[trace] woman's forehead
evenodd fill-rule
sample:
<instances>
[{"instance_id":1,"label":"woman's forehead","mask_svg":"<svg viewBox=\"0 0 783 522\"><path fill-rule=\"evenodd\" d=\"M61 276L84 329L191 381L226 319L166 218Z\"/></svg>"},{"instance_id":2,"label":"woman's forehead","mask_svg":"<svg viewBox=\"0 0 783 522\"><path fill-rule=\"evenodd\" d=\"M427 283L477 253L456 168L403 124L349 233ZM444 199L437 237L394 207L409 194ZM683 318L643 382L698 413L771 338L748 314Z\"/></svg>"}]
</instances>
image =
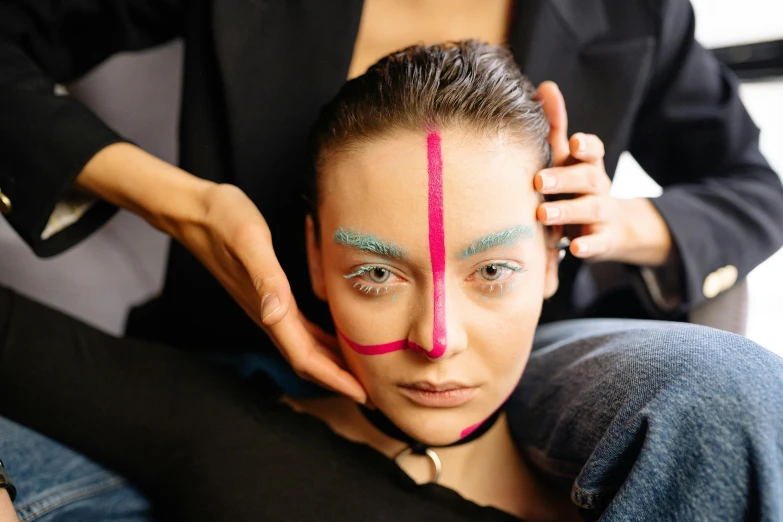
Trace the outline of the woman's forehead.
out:
<instances>
[{"instance_id":1,"label":"woman's forehead","mask_svg":"<svg viewBox=\"0 0 783 522\"><path fill-rule=\"evenodd\" d=\"M441 213L447 242L463 243L486 234L521 226L533 226L538 199L533 187L532 180L538 156L522 144L499 137L487 137L458 129L441 131L403 132L354 145L349 151L333 154L322 173L319 216L326 235L331 235L339 229L358 230L371 234L380 234L407 244L408 249L425 246L434 205ZM437 200L433 201L433 183L440 186ZM437 166L439 172L433 173L433 165Z\"/></svg>"}]
</instances>

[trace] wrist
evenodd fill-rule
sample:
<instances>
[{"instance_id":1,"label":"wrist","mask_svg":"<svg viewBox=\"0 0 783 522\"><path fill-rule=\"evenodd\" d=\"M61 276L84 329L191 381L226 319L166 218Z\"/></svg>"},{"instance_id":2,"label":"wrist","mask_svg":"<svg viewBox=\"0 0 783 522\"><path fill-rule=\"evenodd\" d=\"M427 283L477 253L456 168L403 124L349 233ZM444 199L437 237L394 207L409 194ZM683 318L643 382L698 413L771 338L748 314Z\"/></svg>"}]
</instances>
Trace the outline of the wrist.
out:
<instances>
[{"instance_id":1,"label":"wrist","mask_svg":"<svg viewBox=\"0 0 783 522\"><path fill-rule=\"evenodd\" d=\"M203 220L205 194L214 183L197 177L161 160L130 143L116 143L101 150L90 160L76 179L78 186L111 203L137 214L156 228L177 239L185 227Z\"/></svg>"},{"instance_id":2,"label":"wrist","mask_svg":"<svg viewBox=\"0 0 783 522\"><path fill-rule=\"evenodd\" d=\"M658 267L664 264L671 255L672 247L672 238L667 224L650 200L645 198L619 200L621 220L625 229L623 246L620 261L633 265L653 267Z\"/></svg>"}]
</instances>

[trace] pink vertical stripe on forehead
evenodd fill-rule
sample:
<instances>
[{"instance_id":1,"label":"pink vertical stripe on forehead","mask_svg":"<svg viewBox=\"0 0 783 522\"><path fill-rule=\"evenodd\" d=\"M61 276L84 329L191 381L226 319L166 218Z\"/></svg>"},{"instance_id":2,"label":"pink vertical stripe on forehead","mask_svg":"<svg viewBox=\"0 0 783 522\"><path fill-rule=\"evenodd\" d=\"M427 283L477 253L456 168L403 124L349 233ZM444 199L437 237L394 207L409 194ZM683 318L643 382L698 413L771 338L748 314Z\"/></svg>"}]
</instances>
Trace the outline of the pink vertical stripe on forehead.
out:
<instances>
[{"instance_id":1,"label":"pink vertical stripe on forehead","mask_svg":"<svg viewBox=\"0 0 783 522\"><path fill-rule=\"evenodd\" d=\"M433 275L433 333L432 348L428 355L432 358L438 358L444 355L447 341L445 297L445 263L446 259L445 246L443 197L443 165L441 149L441 136L435 131L428 133L427 140L428 172L428 210L430 255Z\"/></svg>"}]
</instances>

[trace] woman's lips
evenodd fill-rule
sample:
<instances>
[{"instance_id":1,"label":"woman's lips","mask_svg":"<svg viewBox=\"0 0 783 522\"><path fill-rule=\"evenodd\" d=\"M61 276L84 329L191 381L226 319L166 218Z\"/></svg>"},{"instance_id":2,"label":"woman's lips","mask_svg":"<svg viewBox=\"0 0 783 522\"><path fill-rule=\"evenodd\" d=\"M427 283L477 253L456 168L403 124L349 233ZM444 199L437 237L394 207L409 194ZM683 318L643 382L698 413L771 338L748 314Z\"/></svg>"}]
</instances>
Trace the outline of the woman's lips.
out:
<instances>
[{"instance_id":1,"label":"woman's lips","mask_svg":"<svg viewBox=\"0 0 783 522\"><path fill-rule=\"evenodd\" d=\"M418 382L414 383L406 383L398 385L403 395L416 404L427 407L444 408L448 408L460 406L468 402L475 396L478 391L478 387L473 387L458 383L451 383L435 384L427 382Z\"/></svg>"}]
</instances>

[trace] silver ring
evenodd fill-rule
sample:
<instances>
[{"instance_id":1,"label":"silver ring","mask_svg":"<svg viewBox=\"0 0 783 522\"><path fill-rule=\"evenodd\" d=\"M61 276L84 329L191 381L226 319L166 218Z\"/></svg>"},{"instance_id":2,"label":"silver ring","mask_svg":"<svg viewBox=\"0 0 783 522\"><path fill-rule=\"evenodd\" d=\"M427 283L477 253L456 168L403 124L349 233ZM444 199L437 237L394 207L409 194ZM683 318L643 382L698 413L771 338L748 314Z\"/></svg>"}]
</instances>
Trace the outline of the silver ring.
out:
<instances>
[{"instance_id":1,"label":"silver ring","mask_svg":"<svg viewBox=\"0 0 783 522\"><path fill-rule=\"evenodd\" d=\"M558 265L565 258L566 252L569 248L571 242L569 238L563 237L557 244L555 248L559 250L558 255Z\"/></svg>"},{"instance_id":2,"label":"silver ring","mask_svg":"<svg viewBox=\"0 0 783 522\"><path fill-rule=\"evenodd\" d=\"M431 482L436 483L438 482L442 471L442 465L439 457L435 451L429 448L425 448L425 455L430 458L433 465L434 477ZM411 447L407 447L400 452L395 458L395 462L398 466L402 460L413 453L413 449Z\"/></svg>"}]
</instances>

